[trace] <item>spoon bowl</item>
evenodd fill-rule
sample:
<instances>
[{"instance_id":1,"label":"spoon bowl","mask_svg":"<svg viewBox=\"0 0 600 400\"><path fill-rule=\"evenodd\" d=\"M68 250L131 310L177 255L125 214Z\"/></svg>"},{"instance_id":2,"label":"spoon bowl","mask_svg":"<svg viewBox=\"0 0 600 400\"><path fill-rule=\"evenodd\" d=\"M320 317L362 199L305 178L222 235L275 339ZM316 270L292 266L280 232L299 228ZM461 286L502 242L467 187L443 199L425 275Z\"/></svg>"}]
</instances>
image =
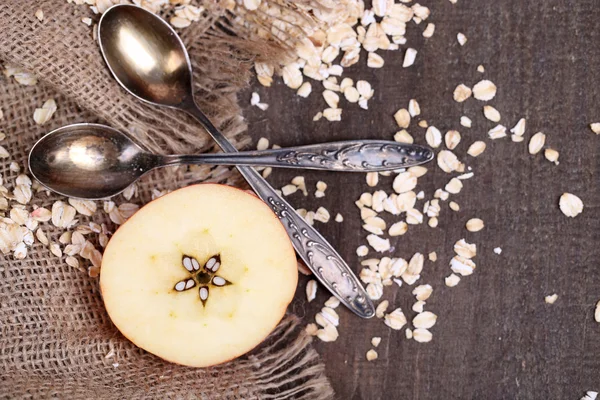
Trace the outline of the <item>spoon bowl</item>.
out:
<instances>
[{"instance_id":1,"label":"spoon bowl","mask_svg":"<svg viewBox=\"0 0 600 400\"><path fill-rule=\"evenodd\" d=\"M157 24L157 18L141 8L134 6L120 7L119 12L105 13L101 20L102 28L99 32L98 39L103 55L110 66L116 79L134 95L140 99L150 103L164 105L176 108L186 102L191 89L192 81L191 65L185 48L179 37L161 20Z\"/></svg>"},{"instance_id":2,"label":"spoon bowl","mask_svg":"<svg viewBox=\"0 0 600 400\"><path fill-rule=\"evenodd\" d=\"M133 182L146 172L158 166L161 160L158 156L146 152L128 137L117 130L103 125L82 123L65 126L50 132L37 142L30 151L29 160L29 168L34 177L43 185L49 189L65 196L94 199L98 199L113 196L123 191Z\"/></svg>"}]
</instances>

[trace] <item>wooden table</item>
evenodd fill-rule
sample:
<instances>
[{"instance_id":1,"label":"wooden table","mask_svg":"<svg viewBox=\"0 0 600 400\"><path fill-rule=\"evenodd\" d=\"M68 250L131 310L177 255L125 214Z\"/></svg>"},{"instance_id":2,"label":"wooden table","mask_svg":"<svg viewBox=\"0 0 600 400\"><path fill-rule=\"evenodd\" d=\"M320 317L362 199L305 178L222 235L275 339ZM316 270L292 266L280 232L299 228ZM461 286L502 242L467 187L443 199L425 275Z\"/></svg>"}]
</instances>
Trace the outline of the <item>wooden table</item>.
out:
<instances>
[{"instance_id":1,"label":"wooden table","mask_svg":"<svg viewBox=\"0 0 600 400\"><path fill-rule=\"evenodd\" d=\"M362 321L340 306L340 337L335 343L314 342L327 367L327 371L339 399L578 399L588 390L600 390L600 325L593 320L594 306L600 298L600 156L600 139L589 130L589 122L600 121L600 4L597 0L565 1L459 0L456 6L445 0L421 1L432 8L431 22L437 24L434 37L425 41L421 36L422 27L408 29L409 44L420 50L414 67L402 69L403 52L384 52L385 68L377 70L367 68L365 55L358 65L349 68L347 77L369 80L376 91L367 111L342 101L343 122L311 121L314 114L326 106L318 92L303 100L280 82L268 90L255 83L253 87L270 106L265 113L249 105L245 111L254 141L263 136L282 146L355 138L391 138L397 129L392 115L413 97L421 104L423 118L443 131L458 129L463 138L455 153L473 169L475 175L453 199L460 204L460 212L453 212L443 202L439 227L411 226L407 235L392 240L396 256L408 258L415 252L439 254L437 263L427 262L420 283L431 283L435 289L425 308L439 315L432 343L421 344L404 338L404 331L392 331L378 319ZM344 221L314 224L334 245L358 274L361 268L355 250L367 238L354 202L367 188L364 175L303 172L312 195L306 198L298 192L288 198L295 207L315 210L319 205L344 216ZM513 144L508 138L490 141L485 133L496 124L484 119L481 102L471 99L461 105L452 100L453 89L462 82L470 86L485 77L498 85L498 95L490 103L502 113L502 123L511 128L521 117L527 118L526 142ZM463 238L478 244L477 270L452 289L444 285L456 240ZM307 304L304 293L306 279L302 277L292 311L310 322L329 295L320 287L316 301ZM547 145L560 151L560 165L554 166L540 154L531 157L526 150L529 137L540 130L547 134ZM558 210L558 198L565 190L581 197L585 205L583 214L572 220ZM408 287L387 287L384 296L395 307L401 307L411 319L413 298ZM429 198L436 188L443 187L451 176L431 164L429 173L418 182ZM280 187L288 183L298 172L277 169L268 180ZM469 144L476 140L486 140L489 148L477 159L465 155ZM365 356L373 336L382 337L377 361L367 362ZM487 226L479 233L468 233L463 226L470 217L481 217ZM328 184L325 198L314 199L315 184L320 179ZM424 130L413 123L409 130L419 143L424 143ZM461 114L473 119L471 130L458 125ZM392 177L380 179L379 188L391 192ZM464 32L469 40L463 48L457 44L456 33ZM545 304L545 295L559 294L555 305ZM484 75L475 70L479 64L486 66ZM492 252L495 247L503 248L500 256ZM385 213L388 223L398 220ZM249 91L241 101L247 102Z\"/></svg>"}]
</instances>

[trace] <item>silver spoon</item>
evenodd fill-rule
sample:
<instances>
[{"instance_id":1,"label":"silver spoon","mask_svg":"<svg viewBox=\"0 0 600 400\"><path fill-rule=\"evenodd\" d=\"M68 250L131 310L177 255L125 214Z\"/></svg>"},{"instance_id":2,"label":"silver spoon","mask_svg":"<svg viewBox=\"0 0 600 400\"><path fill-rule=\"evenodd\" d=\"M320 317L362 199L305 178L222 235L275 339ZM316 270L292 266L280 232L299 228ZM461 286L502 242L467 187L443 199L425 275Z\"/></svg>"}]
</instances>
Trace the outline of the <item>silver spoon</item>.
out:
<instances>
[{"instance_id":1,"label":"silver spoon","mask_svg":"<svg viewBox=\"0 0 600 400\"><path fill-rule=\"evenodd\" d=\"M104 58L110 70L121 86L138 98L152 104L183 110L199 121L224 152L234 153L236 149L202 112L194 101L191 64L186 49L175 31L161 18L141 8L131 5L116 5L105 12L100 20L98 28L98 40ZM375 308L357 277L330 244L310 225L251 167L238 167L239 171L261 199L267 203L282 222L297 252L321 283L345 305L359 316L370 319L374 314Z\"/></svg>"},{"instance_id":2,"label":"silver spoon","mask_svg":"<svg viewBox=\"0 0 600 400\"><path fill-rule=\"evenodd\" d=\"M190 164L260 165L264 166L358 172L381 171L407 167L419 163L421 155L430 151L422 146L400 144L395 142L377 140L337 142L260 151L195 155L159 155L146 152L128 136L109 126L83 123L65 126L48 133L32 147L29 157L29 169L36 179L49 189L66 196L90 199L98 199L113 196L121 192L144 174L153 169L169 165Z\"/></svg>"}]
</instances>

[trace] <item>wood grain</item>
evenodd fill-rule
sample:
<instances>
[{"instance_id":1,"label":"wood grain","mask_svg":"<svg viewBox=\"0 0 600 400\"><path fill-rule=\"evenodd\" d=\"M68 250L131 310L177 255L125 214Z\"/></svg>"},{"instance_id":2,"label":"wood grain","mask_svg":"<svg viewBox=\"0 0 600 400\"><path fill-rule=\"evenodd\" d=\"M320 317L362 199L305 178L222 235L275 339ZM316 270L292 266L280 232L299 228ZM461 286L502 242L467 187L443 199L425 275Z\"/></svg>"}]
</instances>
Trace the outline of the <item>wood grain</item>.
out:
<instances>
[{"instance_id":1,"label":"wood grain","mask_svg":"<svg viewBox=\"0 0 600 400\"><path fill-rule=\"evenodd\" d=\"M600 138L589 131L588 123L600 120L600 6L597 0L567 1L484 0L451 2L441 0L420 2L431 7L437 33L427 41L419 35L424 26L409 29L409 43L420 49L414 67L402 69L402 52L384 52L385 68L376 70L366 68L366 57L347 71L349 77L371 81L376 93L367 112L342 100L343 122L312 121L312 116L326 106L317 92L303 100L279 82L268 90L255 83L253 87L270 106L266 113L248 105L246 112L254 142L263 136L282 146L356 138L391 138L396 129L392 114L415 97L422 107L422 117L443 131L458 129L464 137L456 152L476 174L454 198L462 208L457 214L443 204L438 229L411 226L408 234L393 241L396 255L408 258L415 252L438 252L438 262L427 262L420 282L434 285L434 293L425 308L439 315L432 343L422 344L404 339L404 332L391 331L379 320L362 321L341 308L340 338L334 343L315 343L326 364L328 373L339 399L578 399L588 390L600 390L600 324L593 321L593 309L600 296L600 156ZM356 247L367 242L354 201L367 189L364 175L302 172L312 193L307 199L298 192L288 198L294 206L314 210L321 205L344 216L344 222L315 225L339 250L357 273L360 269ZM502 123L511 128L521 117L527 118L526 140L538 130L547 133L547 145L560 151L560 165L554 166L539 155L531 157L525 145L506 140L488 141L485 132L495 125L483 117L482 103L472 99L460 105L452 101L452 91L460 82L471 86L483 77L495 82L500 90L491 103L502 113ZM454 288L445 287L442 279L450 273L448 265L454 242L463 237L478 244L477 271ZM328 296L321 287L316 301L306 305L303 278L292 310L310 322ZM558 197L566 191L579 195L586 205L583 214L572 220L558 210ZM431 196L435 189L443 186L451 177L432 165L428 174L419 180L419 188ZM384 297L412 317L412 297L407 287L386 289ZM476 160L465 154L469 144L476 140L487 140L488 150ZM378 360L368 363L365 358L372 336L382 336ZM269 180L280 188L299 173L277 169ZM463 225L470 217L482 217L487 227L479 233L466 232ZM313 196L317 180L329 183L325 198L316 200ZM424 130L413 123L409 130L419 143L424 143ZM458 125L461 114L473 119L471 130ZM469 40L463 48L457 44L456 33L464 32ZM378 187L391 192L391 178L382 178ZM559 296L554 305L545 304L544 297L557 292ZM479 64L486 66L484 75L475 71ZM503 249L501 256L493 253L495 246Z\"/></svg>"}]
</instances>

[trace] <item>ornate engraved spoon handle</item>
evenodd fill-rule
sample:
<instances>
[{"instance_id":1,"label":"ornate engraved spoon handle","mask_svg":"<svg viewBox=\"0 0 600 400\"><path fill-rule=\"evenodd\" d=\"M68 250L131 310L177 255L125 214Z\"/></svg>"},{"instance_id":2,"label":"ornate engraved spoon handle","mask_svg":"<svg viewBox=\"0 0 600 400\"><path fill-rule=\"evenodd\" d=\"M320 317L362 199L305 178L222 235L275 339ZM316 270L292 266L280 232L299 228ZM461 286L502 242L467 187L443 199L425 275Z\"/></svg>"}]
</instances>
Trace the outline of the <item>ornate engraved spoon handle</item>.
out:
<instances>
[{"instance_id":1,"label":"ornate engraved spoon handle","mask_svg":"<svg viewBox=\"0 0 600 400\"><path fill-rule=\"evenodd\" d=\"M168 164L196 164L249 165L255 165L286 168L296 168L354 172L368 172L393 170L421 164L430 161L434 155L433 151L424 146L379 140L363 140L361 141L344 141L268 150L243 152L195 155L176 155L163 157L163 163Z\"/></svg>"}]
</instances>

